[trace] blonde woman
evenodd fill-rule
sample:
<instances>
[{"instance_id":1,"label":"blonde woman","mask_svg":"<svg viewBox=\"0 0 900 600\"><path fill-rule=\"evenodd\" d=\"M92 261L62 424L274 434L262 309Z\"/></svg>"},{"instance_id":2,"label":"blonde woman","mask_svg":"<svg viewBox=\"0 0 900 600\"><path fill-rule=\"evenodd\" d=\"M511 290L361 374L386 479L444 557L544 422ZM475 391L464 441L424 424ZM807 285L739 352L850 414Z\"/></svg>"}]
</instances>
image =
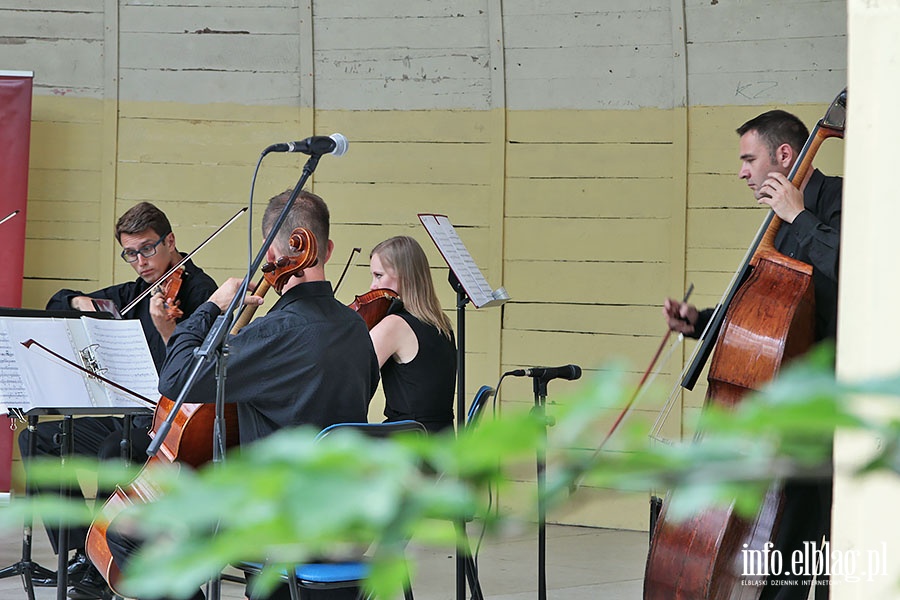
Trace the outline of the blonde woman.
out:
<instances>
[{"instance_id":1,"label":"blonde woman","mask_svg":"<svg viewBox=\"0 0 900 600\"><path fill-rule=\"evenodd\" d=\"M388 421L410 419L419 420L431 433L452 427L457 361L455 341L450 320L443 312L435 292L427 259L423 250L417 241L407 236L397 236L381 242L370 252L371 289L392 289L399 294L403 302L403 310L387 316L371 329L370 333L378 359L386 402L385 415Z\"/></svg>"}]
</instances>

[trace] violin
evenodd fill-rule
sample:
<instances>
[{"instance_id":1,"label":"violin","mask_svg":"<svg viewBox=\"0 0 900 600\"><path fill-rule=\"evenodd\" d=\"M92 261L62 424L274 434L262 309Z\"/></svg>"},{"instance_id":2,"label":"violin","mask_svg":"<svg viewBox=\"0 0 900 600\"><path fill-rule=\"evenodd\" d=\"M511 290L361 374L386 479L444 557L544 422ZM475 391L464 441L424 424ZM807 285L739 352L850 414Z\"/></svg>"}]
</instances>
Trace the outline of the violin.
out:
<instances>
[{"instance_id":1,"label":"violin","mask_svg":"<svg viewBox=\"0 0 900 600\"><path fill-rule=\"evenodd\" d=\"M177 298L181 286L184 273L184 268L182 267L172 273L172 274L160 287L163 297L163 302L167 317L170 320L180 319L183 315L183 311L178 308L180 302Z\"/></svg>"},{"instance_id":2,"label":"violin","mask_svg":"<svg viewBox=\"0 0 900 600\"><path fill-rule=\"evenodd\" d=\"M354 301L348 306L362 316L369 330L379 323L384 317L397 311L402 306L402 302L398 293L390 289L384 288L372 290L364 294L356 296Z\"/></svg>"},{"instance_id":3,"label":"violin","mask_svg":"<svg viewBox=\"0 0 900 600\"><path fill-rule=\"evenodd\" d=\"M265 281L280 294L285 283L293 276L301 277L305 269L317 264L317 242L314 234L307 229L300 227L293 230L289 239L289 244L294 253L290 256L281 256L273 262L269 262L261 267Z\"/></svg>"}]
</instances>

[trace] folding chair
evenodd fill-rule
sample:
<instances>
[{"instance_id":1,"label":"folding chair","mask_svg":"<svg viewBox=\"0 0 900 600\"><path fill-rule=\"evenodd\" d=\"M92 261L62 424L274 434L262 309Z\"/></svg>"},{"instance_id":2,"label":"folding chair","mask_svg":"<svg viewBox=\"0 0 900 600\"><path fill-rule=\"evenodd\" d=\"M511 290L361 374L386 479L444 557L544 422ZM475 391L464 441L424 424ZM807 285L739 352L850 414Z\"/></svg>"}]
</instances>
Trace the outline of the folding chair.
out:
<instances>
[{"instance_id":1,"label":"folding chair","mask_svg":"<svg viewBox=\"0 0 900 600\"><path fill-rule=\"evenodd\" d=\"M301 596L300 590L332 590L360 588L370 572L370 564L365 561L349 561L345 562L312 563L302 564L295 567L293 578L283 577L289 585L292 600L300 600ZM375 438L385 438L399 433L410 432L425 435L427 431L423 424L413 420L382 423L338 423L324 429L316 436L318 440L342 430L355 430ZM264 568L262 563L242 563L237 567L251 574L257 574ZM414 600L409 580L404 582L404 600ZM371 600L371 596L360 592L359 599Z\"/></svg>"}]
</instances>

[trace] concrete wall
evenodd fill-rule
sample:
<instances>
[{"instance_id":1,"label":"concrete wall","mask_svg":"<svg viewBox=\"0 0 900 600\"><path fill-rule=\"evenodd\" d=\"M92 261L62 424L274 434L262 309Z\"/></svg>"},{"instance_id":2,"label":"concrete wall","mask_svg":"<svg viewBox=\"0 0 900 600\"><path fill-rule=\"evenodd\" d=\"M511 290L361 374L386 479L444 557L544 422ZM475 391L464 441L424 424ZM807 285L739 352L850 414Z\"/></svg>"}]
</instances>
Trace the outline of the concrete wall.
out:
<instances>
[{"instance_id":1,"label":"concrete wall","mask_svg":"<svg viewBox=\"0 0 900 600\"><path fill-rule=\"evenodd\" d=\"M415 216L422 211L447 214L493 287L505 286L513 299L502 309L467 310L467 396L513 367L578 363L590 374L617 357L627 360L636 381L665 332L658 309L665 295L680 296L691 281L698 304L716 303L763 215L737 177L735 126L773 105L795 111L811 126L846 83L846 6L844 1L576 0L564 3L535 0L385 1L381 2L257 0L226 4L179 0L162 5L134 0L0 0L0 68L36 71L24 305L39 307L60 286L90 289L134 277L118 257L111 231L117 215L139 200L155 202L171 216L181 250L191 249L248 200L250 178L259 152L271 143L341 131L352 143L345 158L323 157L311 187L331 204L336 250L329 274L335 280L353 246L363 247L337 296L345 303L368 288L367 251L382 238L412 234L427 248L444 306L455 317L444 264ZM553 515L557 521L632 528L647 527L646 494L627 496L599 489L584 491L585 502ZM218 280L239 273L246 260L245 224L234 226L196 259ZM282 154L268 156L259 175L256 203L296 183L303 159ZM669 437L687 433L705 392L700 386L680 404L663 429ZM533 401L529 382L515 379L502 386L506 409L527 409ZM823 149L819 165L832 174L840 171L840 147ZM582 383L551 383L551 403L581 389ZM652 395L640 403L634 417L653 418L662 400ZM683 348L663 372L679 372ZM523 472L520 486L531 488L531 476Z\"/></svg>"},{"instance_id":2,"label":"concrete wall","mask_svg":"<svg viewBox=\"0 0 900 600\"><path fill-rule=\"evenodd\" d=\"M851 382L895 374L900 366L895 346L899 324L886 316L894 313L894 299L900 290L900 280L892 263L900 250L893 228L899 216L894 191L894 140L890 132L900 125L894 102L898 89L900 63L896 35L900 22L900 6L852 0L848 3L850 90L846 169L841 249L841 305L854 307L841 313L838 336L838 377ZM893 442L885 434L841 431L836 435L834 458L833 560L843 558L843 569L833 569L832 598L842 600L897 597L900 580L900 564L894 555L900 522L884 516L900 499L900 483L896 474L881 470L857 477L854 472ZM855 397L853 406L862 417L880 424L899 421L900 413L896 397L885 396Z\"/></svg>"}]
</instances>

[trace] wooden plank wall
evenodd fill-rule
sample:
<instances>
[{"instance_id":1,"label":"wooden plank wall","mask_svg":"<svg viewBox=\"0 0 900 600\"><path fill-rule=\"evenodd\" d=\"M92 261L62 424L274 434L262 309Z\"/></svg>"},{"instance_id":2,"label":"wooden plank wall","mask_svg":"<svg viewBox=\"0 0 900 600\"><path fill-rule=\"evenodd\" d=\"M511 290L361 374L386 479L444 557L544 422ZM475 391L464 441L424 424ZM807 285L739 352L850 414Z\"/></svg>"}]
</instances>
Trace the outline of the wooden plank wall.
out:
<instances>
[{"instance_id":1,"label":"wooden plank wall","mask_svg":"<svg viewBox=\"0 0 900 600\"><path fill-rule=\"evenodd\" d=\"M542 0L389 0L385 2L254 0L223 4L197 0L150 3L138 0L0 0L0 67L36 72L24 304L40 307L58 287L92 289L135 276L118 257L111 230L118 215L141 199L159 204L171 216L181 250L191 249L248 200L249 182L260 151L270 144L340 131L352 141L346 157L324 157L310 186L330 202L336 248L328 273L335 281L353 246L361 248L337 297L346 302L368 288L367 252L377 242L395 234L412 234L425 246L444 307L455 318L455 296L446 283L447 269L416 218L419 212L447 213L493 287L504 285L513 298L503 309L467 310L467 397L512 367L580 363L587 375L579 382L552 382L551 405L588 388L591 376L619 358L635 381L663 333L658 307L665 296L678 296L693 281L697 304L714 304L761 216L736 176L736 125L772 106L795 110L811 125L846 81L844 0L758 0L739 4L701 0L575 0L563 4ZM560 522L635 528L647 527L646 494L625 495L586 489L582 502L552 515ZM247 255L246 223L236 224L196 260L218 280L240 273ZM257 183L256 203L295 184L305 157L275 153L266 158ZM664 431L673 438L689 432L703 395L702 386L680 402ZM527 409L533 403L530 381L508 380L502 393L505 410ZM634 418L652 418L690 346L662 370L670 376L665 390L642 401ZM821 164L832 174L840 170L840 151L825 148ZM534 487L528 469L515 476L524 493ZM614 415L613 406L596 434L600 440ZM260 207L252 220L257 245Z\"/></svg>"}]
</instances>

